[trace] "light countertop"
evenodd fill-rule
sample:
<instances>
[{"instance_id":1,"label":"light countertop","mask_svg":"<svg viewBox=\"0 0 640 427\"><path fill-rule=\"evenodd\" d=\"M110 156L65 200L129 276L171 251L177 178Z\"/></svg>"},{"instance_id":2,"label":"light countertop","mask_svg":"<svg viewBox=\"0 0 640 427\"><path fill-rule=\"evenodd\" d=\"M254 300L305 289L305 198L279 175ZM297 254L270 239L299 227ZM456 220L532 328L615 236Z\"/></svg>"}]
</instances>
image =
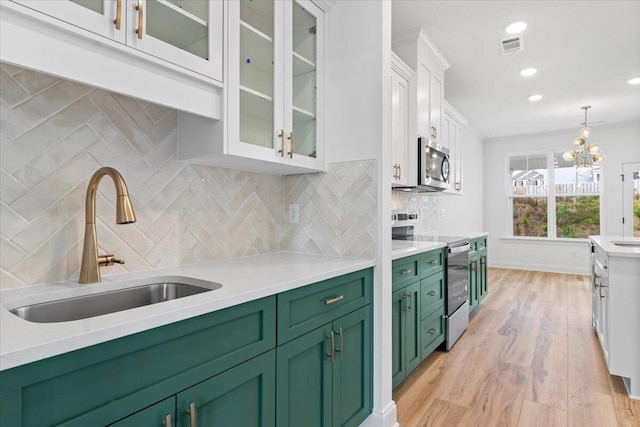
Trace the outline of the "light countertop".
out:
<instances>
[{"instance_id":1,"label":"light countertop","mask_svg":"<svg viewBox=\"0 0 640 427\"><path fill-rule=\"evenodd\" d=\"M597 245L610 256L627 257L636 257L640 258L640 238L636 237L608 236L589 236L589 239Z\"/></svg>"},{"instance_id":2,"label":"light countertop","mask_svg":"<svg viewBox=\"0 0 640 427\"><path fill-rule=\"evenodd\" d=\"M375 261L371 259L341 257L280 252L239 258L235 258L158 270L103 277L101 284L81 285L76 282L65 282L16 288L0 291L0 371L171 323L261 298L374 266ZM26 321L10 313L10 309L31 304L135 286L151 277L169 280L175 276L184 277L221 283L223 287L219 289L165 302L81 320L57 323L34 323Z\"/></svg>"},{"instance_id":3,"label":"light countertop","mask_svg":"<svg viewBox=\"0 0 640 427\"><path fill-rule=\"evenodd\" d=\"M405 257L418 254L432 250L446 247L446 244L441 242L427 241L392 240L392 260L394 260ZM473 239L481 237L488 236L488 232L477 232L468 234L460 233L461 237L468 237L469 239Z\"/></svg>"}]
</instances>

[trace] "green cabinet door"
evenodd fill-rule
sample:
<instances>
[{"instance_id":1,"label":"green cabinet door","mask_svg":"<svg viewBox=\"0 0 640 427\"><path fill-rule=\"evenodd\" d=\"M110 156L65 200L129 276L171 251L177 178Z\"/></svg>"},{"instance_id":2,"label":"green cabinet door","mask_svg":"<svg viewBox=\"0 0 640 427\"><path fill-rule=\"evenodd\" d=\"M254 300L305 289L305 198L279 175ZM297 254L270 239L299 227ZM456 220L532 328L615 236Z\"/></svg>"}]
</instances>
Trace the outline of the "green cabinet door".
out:
<instances>
[{"instance_id":1,"label":"green cabinet door","mask_svg":"<svg viewBox=\"0 0 640 427\"><path fill-rule=\"evenodd\" d=\"M421 319L419 306L420 302L420 282L416 282L392 294L392 346L392 366L393 372L392 383L394 389L421 363Z\"/></svg>"},{"instance_id":2,"label":"green cabinet door","mask_svg":"<svg viewBox=\"0 0 640 427\"><path fill-rule=\"evenodd\" d=\"M191 418L195 416L195 425L204 426L229 427L233 426L254 427L275 427L275 350L272 350L177 394L177 417L176 427L188 427L192 425Z\"/></svg>"},{"instance_id":3,"label":"green cabinet door","mask_svg":"<svg viewBox=\"0 0 640 427\"><path fill-rule=\"evenodd\" d=\"M277 427L284 427L330 427L332 423L332 366L331 355L332 351L331 336L332 329L331 324L327 324L287 343L277 348ZM334 333L333 348L336 344L336 337ZM334 351L334 361L336 355Z\"/></svg>"},{"instance_id":4,"label":"green cabinet door","mask_svg":"<svg viewBox=\"0 0 640 427\"><path fill-rule=\"evenodd\" d=\"M478 282L478 288L479 294L478 299L480 303L485 297L488 293L487 278L487 255L486 251L480 251L479 256L479 266L477 278Z\"/></svg>"},{"instance_id":5,"label":"green cabinet door","mask_svg":"<svg viewBox=\"0 0 640 427\"><path fill-rule=\"evenodd\" d=\"M407 372L405 362L405 355L406 319L405 315L406 305L406 294L404 289L392 292L392 384L394 389L406 378Z\"/></svg>"},{"instance_id":6,"label":"green cabinet door","mask_svg":"<svg viewBox=\"0 0 640 427\"><path fill-rule=\"evenodd\" d=\"M110 425L110 427L139 427L143 426L148 427L159 427L175 425L175 408L176 404L175 395L170 398L166 399Z\"/></svg>"},{"instance_id":7,"label":"green cabinet door","mask_svg":"<svg viewBox=\"0 0 640 427\"><path fill-rule=\"evenodd\" d=\"M336 354L333 365L333 426L346 427L358 427L372 411L372 356L371 323L371 306L368 305L360 309L340 318L333 322L333 329L335 336L335 342Z\"/></svg>"},{"instance_id":8,"label":"green cabinet door","mask_svg":"<svg viewBox=\"0 0 640 427\"><path fill-rule=\"evenodd\" d=\"M469 257L469 310L472 311L476 309L479 303L478 280L478 262L479 258L477 252L473 252L475 253Z\"/></svg>"}]
</instances>

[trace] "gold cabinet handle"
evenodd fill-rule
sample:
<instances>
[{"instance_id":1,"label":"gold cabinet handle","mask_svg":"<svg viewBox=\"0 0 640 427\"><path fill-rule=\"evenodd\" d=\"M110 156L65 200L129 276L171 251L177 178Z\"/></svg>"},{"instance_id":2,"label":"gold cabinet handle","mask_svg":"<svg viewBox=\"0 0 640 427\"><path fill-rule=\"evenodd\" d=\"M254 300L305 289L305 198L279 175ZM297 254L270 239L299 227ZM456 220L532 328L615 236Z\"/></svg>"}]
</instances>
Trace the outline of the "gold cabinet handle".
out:
<instances>
[{"instance_id":1,"label":"gold cabinet handle","mask_svg":"<svg viewBox=\"0 0 640 427\"><path fill-rule=\"evenodd\" d=\"M284 157L284 147L285 143L284 136L284 131L285 130L281 129L279 134L278 135L281 141L281 146L279 151L278 149L278 153L279 153L281 157Z\"/></svg>"},{"instance_id":2,"label":"gold cabinet handle","mask_svg":"<svg viewBox=\"0 0 640 427\"><path fill-rule=\"evenodd\" d=\"M432 260L428 263L434 265L439 264L439 260L435 259L437 260Z\"/></svg>"},{"instance_id":3,"label":"gold cabinet handle","mask_svg":"<svg viewBox=\"0 0 640 427\"><path fill-rule=\"evenodd\" d=\"M431 328L428 332L429 334L434 335L437 331L437 329L433 328Z\"/></svg>"},{"instance_id":4,"label":"gold cabinet handle","mask_svg":"<svg viewBox=\"0 0 640 427\"><path fill-rule=\"evenodd\" d=\"M486 256L482 256L480 260L481 262L481 264L486 264L487 257Z\"/></svg>"},{"instance_id":5,"label":"gold cabinet handle","mask_svg":"<svg viewBox=\"0 0 640 427\"><path fill-rule=\"evenodd\" d=\"M196 427L196 412L195 403L191 402L186 412L190 417L190 427Z\"/></svg>"},{"instance_id":6,"label":"gold cabinet handle","mask_svg":"<svg viewBox=\"0 0 640 427\"><path fill-rule=\"evenodd\" d=\"M341 300L344 298L344 295L340 295L338 296L326 299L325 300L325 304L327 305L332 304Z\"/></svg>"},{"instance_id":7,"label":"gold cabinet handle","mask_svg":"<svg viewBox=\"0 0 640 427\"><path fill-rule=\"evenodd\" d=\"M288 153L290 159L294 158L293 157L294 149L294 136L293 132L289 132L289 135L287 139L291 141L290 144L290 150Z\"/></svg>"},{"instance_id":8,"label":"gold cabinet handle","mask_svg":"<svg viewBox=\"0 0 640 427\"><path fill-rule=\"evenodd\" d=\"M434 126L434 139L437 139L437 128L438 127Z\"/></svg>"},{"instance_id":9,"label":"gold cabinet handle","mask_svg":"<svg viewBox=\"0 0 640 427\"><path fill-rule=\"evenodd\" d=\"M340 336L340 349L336 348L335 351L339 353L340 357L340 359L342 358L343 342L343 329L344 328L340 327L338 332L335 333Z\"/></svg>"},{"instance_id":10,"label":"gold cabinet handle","mask_svg":"<svg viewBox=\"0 0 640 427\"><path fill-rule=\"evenodd\" d=\"M408 302L407 307L407 311L411 311L412 309L412 298L411 294L408 293L404 296L406 296Z\"/></svg>"},{"instance_id":11,"label":"gold cabinet handle","mask_svg":"<svg viewBox=\"0 0 640 427\"><path fill-rule=\"evenodd\" d=\"M398 171L398 166L400 166L396 163L395 162L393 166L394 170L394 173L393 178L397 180L398 178L399 180Z\"/></svg>"},{"instance_id":12,"label":"gold cabinet handle","mask_svg":"<svg viewBox=\"0 0 640 427\"><path fill-rule=\"evenodd\" d=\"M119 31L121 27L122 9L122 0L116 0L116 16L114 20L115 28Z\"/></svg>"},{"instance_id":13,"label":"gold cabinet handle","mask_svg":"<svg viewBox=\"0 0 640 427\"><path fill-rule=\"evenodd\" d=\"M472 271L476 271L477 267L477 262L475 259L473 262L472 260L472 265L471 267Z\"/></svg>"},{"instance_id":14,"label":"gold cabinet handle","mask_svg":"<svg viewBox=\"0 0 640 427\"><path fill-rule=\"evenodd\" d=\"M401 164L398 164L398 180L402 179L401 178Z\"/></svg>"},{"instance_id":15,"label":"gold cabinet handle","mask_svg":"<svg viewBox=\"0 0 640 427\"><path fill-rule=\"evenodd\" d=\"M326 354L328 355L326 356L330 357L331 363L333 363L335 359L335 340L334 333L335 332L331 331L329 336L326 337L329 338L331 343L331 352Z\"/></svg>"},{"instance_id":16,"label":"gold cabinet handle","mask_svg":"<svg viewBox=\"0 0 640 427\"><path fill-rule=\"evenodd\" d=\"M400 273L402 275L407 275L411 273L413 271L410 269L406 269L408 270L401 270Z\"/></svg>"},{"instance_id":17,"label":"gold cabinet handle","mask_svg":"<svg viewBox=\"0 0 640 427\"><path fill-rule=\"evenodd\" d=\"M163 426L166 427L171 427L171 414L166 414L163 422Z\"/></svg>"},{"instance_id":18,"label":"gold cabinet handle","mask_svg":"<svg viewBox=\"0 0 640 427\"><path fill-rule=\"evenodd\" d=\"M437 293L437 292L433 290L427 293L429 294L427 295L431 296L435 296Z\"/></svg>"},{"instance_id":19,"label":"gold cabinet handle","mask_svg":"<svg viewBox=\"0 0 640 427\"><path fill-rule=\"evenodd\" d=\"M136 30L137 35L138 39L142 39L143 31L143 4L142 0L138 0L138 3L135 9L138 11L138 27Z\"/></svg>"}]
</instances>

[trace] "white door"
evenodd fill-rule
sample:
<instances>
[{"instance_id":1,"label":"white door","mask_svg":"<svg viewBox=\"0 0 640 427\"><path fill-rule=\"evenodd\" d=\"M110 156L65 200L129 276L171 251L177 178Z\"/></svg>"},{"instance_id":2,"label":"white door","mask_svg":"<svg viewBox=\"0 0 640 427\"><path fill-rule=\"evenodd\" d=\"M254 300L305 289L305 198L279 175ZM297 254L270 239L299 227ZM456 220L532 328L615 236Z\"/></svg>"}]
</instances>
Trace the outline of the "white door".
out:
<instances>
[{"instance_id":1,"label":"white door","mask_svg":"<svg viewBox=\"0 0 640 427\"><path fill-rule=\"evenodd\" d=\"M215 79L222 82L222 73L223 1L184 0L127 0L127 13L128 31L127 44L134 48L159 58Z\"/></svg>"},{"instance_id":2,"label":"white door","mask_svg":"<svg viewBox=\"0 0 640 427\"><path fill-rule=\"evenodd\" d=\"M624 178L623 185L623 216L624 220L623 229L623 236L628 237L633 236L640 237L640 163L623 163L623 174Z\"/></svg>"},{"instance_id":3,"label":"white door","mask_svg":"<svg viewBox=\"0 0 640 427\"><path fill-rule=\"evenodd\" d=\"M52 17L100 35L106 37L110 38L125 44L125 0L12 0L15 2L43 13Z\"/></svg>"}]
</instances>

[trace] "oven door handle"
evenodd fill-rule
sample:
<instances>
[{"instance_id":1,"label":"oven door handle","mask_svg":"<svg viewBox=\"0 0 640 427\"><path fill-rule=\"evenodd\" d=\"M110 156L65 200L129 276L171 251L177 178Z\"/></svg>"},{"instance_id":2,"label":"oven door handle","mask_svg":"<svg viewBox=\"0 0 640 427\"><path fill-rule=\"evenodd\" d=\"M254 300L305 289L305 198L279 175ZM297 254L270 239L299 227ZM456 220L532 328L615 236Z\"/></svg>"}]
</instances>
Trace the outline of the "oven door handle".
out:
<instances>
[{"instance_id":1,"label":"oven door handle","mask_svg":"<svg viewBox=\"0 0 640 427\"><path fill-rule=\"evenodd\" d=\"M455 254L463 252L468 252L470 248L470 243L468 243L464 245L451 248L448 249L449 254Z\"/></svg>"}]
</instances>

